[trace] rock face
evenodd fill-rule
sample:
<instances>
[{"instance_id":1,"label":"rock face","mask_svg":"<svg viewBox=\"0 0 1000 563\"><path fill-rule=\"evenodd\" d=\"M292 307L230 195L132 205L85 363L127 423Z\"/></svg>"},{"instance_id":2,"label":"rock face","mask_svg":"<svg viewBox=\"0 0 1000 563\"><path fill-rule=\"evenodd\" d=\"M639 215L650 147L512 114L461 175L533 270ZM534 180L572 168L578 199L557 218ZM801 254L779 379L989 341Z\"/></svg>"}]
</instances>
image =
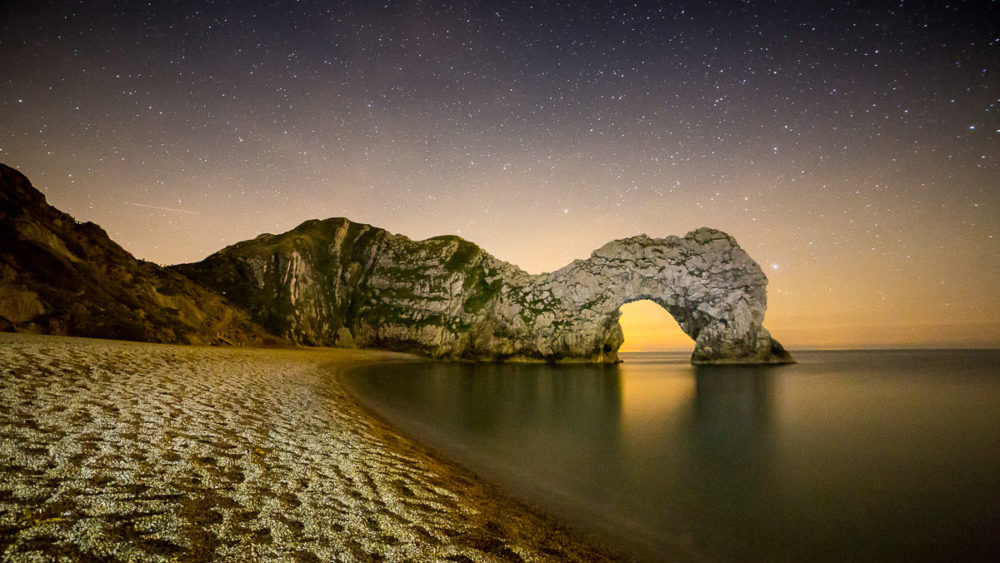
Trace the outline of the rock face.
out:
<instances>
[{"instance_id":1,"label":"rock face","mask_svg":"<svg viewBox=\"0 0 1000 563\"><path fill-rule=\"evenodd\" d=\"M0 330L11 330L144 341L194 343L260 343L270 337L243 312L225 303L223 299L176 273L147 262L139 261L111 240L100 227L92 223L79 223L72 217L47 204L43 195L18 171L0 164Z\"/></svg>"},{"instance_id":2,"label":"rock face","mask_svg":"<svg viewBox=\"0 0 1000 563\"><path fill-rule=\"evenodd\" d=\"M451 235L419 241L341 218L309 221L282 235L265 235L228 247L201 262L173 268L247 309L255 321L281 337L302 344L374 347L418 352L439 358L486 360L526 359L616 362L623 335L618 321L621 304L649 298L669 311L695 342L692 363L786 363L793 360L763 326L767 280L761 269L728 234L703 227L681 238L653 239L643 235L608 243L586 260L578 260L555 272L535 276L491 256L474 244Z\"/></svg>"}]
</instances>

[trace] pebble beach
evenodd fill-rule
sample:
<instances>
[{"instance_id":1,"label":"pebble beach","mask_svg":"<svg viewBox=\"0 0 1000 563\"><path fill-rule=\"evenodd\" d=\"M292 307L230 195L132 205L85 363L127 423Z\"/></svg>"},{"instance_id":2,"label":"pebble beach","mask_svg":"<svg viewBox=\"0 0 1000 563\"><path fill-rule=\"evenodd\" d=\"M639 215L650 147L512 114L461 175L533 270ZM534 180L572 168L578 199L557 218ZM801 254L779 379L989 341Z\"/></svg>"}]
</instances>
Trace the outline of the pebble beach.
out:
<instances>
[{"instance_id":1,"label":"pebble beach","mask_svg":"<svg viewBox=\"0 0 1000 563\"><path fill-rule=\"evenodd\" d=\"M264 349L180 346L19 334L0 334L0 551L4 561L547 561L601 561L615 558L544 515L509 498L468 471L403 436L360 406L339 381L347 370L372 363L412 360L409 356L385 352L337 349Z\"/></svg>"}]
</instances>

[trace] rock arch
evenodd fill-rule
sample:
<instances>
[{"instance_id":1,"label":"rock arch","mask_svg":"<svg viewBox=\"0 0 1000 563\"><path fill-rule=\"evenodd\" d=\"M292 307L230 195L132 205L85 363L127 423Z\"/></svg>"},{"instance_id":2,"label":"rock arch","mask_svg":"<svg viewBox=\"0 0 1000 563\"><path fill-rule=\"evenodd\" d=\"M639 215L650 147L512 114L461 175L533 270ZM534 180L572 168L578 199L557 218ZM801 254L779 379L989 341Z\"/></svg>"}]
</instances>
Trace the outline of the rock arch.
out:
<instances>
[{"instance_id":1,"label":"rock arch","mask_svg":"<svg viewBox=\"0 0 1000 563\"><path fill-rule=\"evenodd\" d=\"M617 351L623 340L618 318L622 304L645 299L656 303L668 311L695 343L692 364L785 363L791 361L790 356L762 325L766 308L766 277L761 269L730 236L718 230L701 228L685 236L656 239L643 235L610 242L594 252L589 259L577 261L555 272L532 277L520 298L548 300L556 313L553 322L533 327L539 341L552 341L552 354L562 357L588 357L596 361L617 361Z\"/></svg>"},{"instance_id":2,"label":"rock arch","mask_svg":"<svg viewBox=\"0 0 1000 563\"><path fill-rule=\"evenodd\" d=\"M350 345L413 351L434 357L485 361L522 360L616 362L623 339L618 310L625 303L646 298L664 307L695 342L692 364L790 363L791 358L762 326L766 304L766 277L761 269L727 233L703 227L682 237L653 238L643 235L609 242L585 260L578 260L555 272L532 275L483 251L474 244L452 235L419 241L340 218L308 221L283 235L265 235L228 247L200 263L178 266L180 271L243 306L263 326L289 340L305 344Z\"/></svg>"}]
</instances>

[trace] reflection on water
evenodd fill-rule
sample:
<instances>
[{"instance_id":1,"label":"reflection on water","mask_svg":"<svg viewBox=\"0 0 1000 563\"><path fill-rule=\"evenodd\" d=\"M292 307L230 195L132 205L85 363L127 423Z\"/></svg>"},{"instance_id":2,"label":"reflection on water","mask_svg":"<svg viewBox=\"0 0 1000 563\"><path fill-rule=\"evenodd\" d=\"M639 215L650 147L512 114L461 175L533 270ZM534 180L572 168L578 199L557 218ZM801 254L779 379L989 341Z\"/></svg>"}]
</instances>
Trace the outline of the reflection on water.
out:
<instances>
[{"instance_id":1,"label":"reflection on water","mask_svg":"<svg viewBox=\"0 0 1000 563\"><path fill-rule=\"evenodd\" d=\"M1000 422L1000 353L798 353L799 365L761 368L689 366L686 355L632 355L620 366L483 365L427 363L379 367L352 375L348 383L361 399L405 429L528 500L646 560L917 560L990 558L1000 554Z\"/></svg>"},{"instance_id":2,"label":"reflection on water","mask_svg":"<svg viewBox=\"0 0 1000 563\"><path fill-rule=\"evenodd\" d=\"M429 363L372 370L354 378L349 382L360 396L402 427L443 450L471 460L473 466L488 465L506 481L528 478L554 496L566 495L573 487L604 483L609 473L601 469L616 461L613 453L621 441L622 397L620 381L616 366L584 365L551 366L532 364L486 365Z\"/></svg>"},{"instance_id":3,"label":"reflection on water","mask_svg":"<svg viewBox=\"0 0 1000 563\"><path fill-rule=\"evenodd\" d=\"M757 451L765 446L771 415L772 398L771 393L771 367L720 367L694 366L695 394L689 431L695 439L702 455L710 458L731 461L758 456Z\"/></svg>"}]
</instances>

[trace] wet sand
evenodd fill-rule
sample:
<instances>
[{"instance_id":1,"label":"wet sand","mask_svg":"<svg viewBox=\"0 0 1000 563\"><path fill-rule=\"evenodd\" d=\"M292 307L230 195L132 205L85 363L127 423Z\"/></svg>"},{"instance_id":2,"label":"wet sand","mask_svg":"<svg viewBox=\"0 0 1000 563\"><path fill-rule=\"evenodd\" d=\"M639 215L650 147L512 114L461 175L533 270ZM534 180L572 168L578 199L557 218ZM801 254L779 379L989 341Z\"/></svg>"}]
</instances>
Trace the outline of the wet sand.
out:
<instances>
[{"instance_id":1,"label":"wet sand","mask_svg":"<svg viewBox=\"0 0 1000 563\"><path fill-rule=\"evenodd\" d=\"M0 333L0 550L4 561L85 560L144 561L264 560L269 561L533 561L554 560L603 561L613 557L537 512L510 499L469 472L405 438L362 409L340 383L339 374L361 365L412 358L385 352L328 349L286 350L193 347Z\"/></svg>"}]
</instances>

